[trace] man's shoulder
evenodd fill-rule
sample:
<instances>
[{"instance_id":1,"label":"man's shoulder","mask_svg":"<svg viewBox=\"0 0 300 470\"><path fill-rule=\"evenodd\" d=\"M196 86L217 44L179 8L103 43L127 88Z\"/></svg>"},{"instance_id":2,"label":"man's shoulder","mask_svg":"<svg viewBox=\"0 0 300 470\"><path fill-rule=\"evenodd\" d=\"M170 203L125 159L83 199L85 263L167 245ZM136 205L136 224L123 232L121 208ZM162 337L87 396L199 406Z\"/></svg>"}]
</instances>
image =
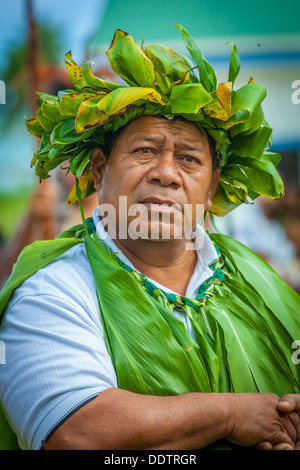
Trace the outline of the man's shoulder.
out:
<instances>
[{"instance_id":1,"label":"man's shoulder","mask_svg":"<svg viewBox=\"0 0 300 470\"><path fill-rule=\"evenodd\" d=\"M70 297L73 301L84 302L86 298L90 297L91 292L95 292L95 288L93 276L86 252L84 243L81 243L74 246L59 256L53 261L40 269L22 283L14 292L10 302L10 306L25 296L30 296L51 295L55 297L64 298Z\"/></svg>"},{"instance_id":2,"label":"man's shoulder","mask_svg":"<svg viewBox=\"0 0 300 470\"><path fill-rule=\"evenodd\" d=\"M65 276L69 279L78 278L85 280L87 275L92 277L92 273L89 262L86 252L85 243L79 243L66 251L57 257L54 261L50 263L46 266L38 271L37 274L41 274L50 276L52 275L56 277L59 276Z\"/></svg>"}]
</instances>

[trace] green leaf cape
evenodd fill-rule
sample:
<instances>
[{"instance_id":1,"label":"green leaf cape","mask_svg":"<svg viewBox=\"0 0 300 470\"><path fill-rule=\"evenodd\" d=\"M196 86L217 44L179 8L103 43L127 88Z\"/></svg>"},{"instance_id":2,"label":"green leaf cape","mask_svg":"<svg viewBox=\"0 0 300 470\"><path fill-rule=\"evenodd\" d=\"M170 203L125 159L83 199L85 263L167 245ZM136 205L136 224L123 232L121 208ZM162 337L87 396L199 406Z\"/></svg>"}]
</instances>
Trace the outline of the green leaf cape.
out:
<instances>
[{"instance_id":1,"label":"green leaf cape","mask_svg":"<svg viewBox=\"0 0 300 470\"><path fill-rule=\"evenodd\" d=\"M116 371L119 387L138 393L154 395L176 395L191 392L272 392L281 396L287 393L299 393L300 383L300 366L292 362L292 343L300 337L300 298L260 257L238 242L223 234L209 234L219 251L220 260L215 266L213 276L201 286L196 300L167 294L148 283L143 276L123 265L96 234L92 219L87 219L84 227L80 225L72 228L51 241L37 241L23 250L0 296L0 322L4 317L7 304L14 290L30 276L76 244L84 243L95 281L106 342ZM0 416L0 449L12 449L17 447L16 437L3 412ZM174 308L183 310L192 322L195 339L190 336L182 323L173 313ZM227 443L212 448L233 448Z\"/></svg>"}]
</instances>

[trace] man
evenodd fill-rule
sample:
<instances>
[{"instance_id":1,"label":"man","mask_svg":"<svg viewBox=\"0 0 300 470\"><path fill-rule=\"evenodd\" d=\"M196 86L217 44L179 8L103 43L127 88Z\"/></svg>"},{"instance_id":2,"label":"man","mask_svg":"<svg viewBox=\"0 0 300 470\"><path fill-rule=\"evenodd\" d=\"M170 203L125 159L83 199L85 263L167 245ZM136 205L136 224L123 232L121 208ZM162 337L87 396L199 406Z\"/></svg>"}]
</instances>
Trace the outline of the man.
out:
<instances>
[{"instance_id":1,"label":"man","mask_svg":"<svg viewBox=\"0 0 300 470\"><path fill-rule=\"evenodd\" d=\"M218 103L228 108L228 86L219 88L218 96L188 81L183 62L172 51L167 64L175 57L170 74L154 77L161 91L136 87L133 82L143 76L140 70L133 77L135 47L128 35L117 31L108 56L115 67L121 49L124 79L124 57L129 48L130 69L127 73L128 88L113 86L93 77L88 67L81 66L80 72L68 56L67 63L79 93L72 95L73 102L80 102L75 121L76 135L71 128L74 108L65 109L69 95L61 95L61 103L48 96L40 99L44 118L30 125L39 134L42 121L45 125L41 146L34 162L40 175L59 160L64 161L68 152L71 156L70 168L76 177L76 195L81 205L81 196L88 192L89 165L99 200L99 210L94 211L92 219L65 232L53 242L38 242L24 250L1 297L3 316L1 339L6 346L6 365L0 369L0 397L11 427L17 435L20 448L70 449L200 449L212 445L216 448L240 446L270 449L295 449L300 439L299 369L293 360L291 346L300 332L297 313L299 298L263 261L243 246L221 235L209 235L198 225L203 214L217 207L231 207L237 194L241 198L246 186L238 182L226 193L226 157L234 161L239 142L231 137L231 154L228 150L229 137L222 127L212 128L211 116L224 117ZM172 77L169 93L173 94L178 73L185 93L193 98L180 113L180 89L168 105L166 77ZM151 75L149 56L159 70L158 50L147 47L145 57L147 77ZM255 174L271 165L262 154L263 148L260 138L259 149L252 147L252 153L261 158ZM244 117L229 113L234 123L257 133L257 113L254 122L255 132ZM217 168L209 131L219 142L219 157L222 168ZM110 90L80 99L87 91L87 85ZM272 169L273 179L273 195L280 186ZM241 162L249 164L250 156L244 155ZM255 112L251 101L248 118ZM101 133L106 122L105 143ZM53 159L49 162L45 157L50 151ZM184 39L188 34L181 28Z\"/></svg>"}]
</instances>

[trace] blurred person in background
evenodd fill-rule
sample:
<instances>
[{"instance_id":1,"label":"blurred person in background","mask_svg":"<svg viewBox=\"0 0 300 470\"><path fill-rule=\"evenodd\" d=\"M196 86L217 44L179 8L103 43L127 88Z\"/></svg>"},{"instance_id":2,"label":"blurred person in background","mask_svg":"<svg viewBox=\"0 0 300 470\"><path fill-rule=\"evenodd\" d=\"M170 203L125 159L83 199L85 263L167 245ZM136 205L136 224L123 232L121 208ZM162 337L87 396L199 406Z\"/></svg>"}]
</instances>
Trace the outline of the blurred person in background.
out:
<instances>
[{"instance_id":1,"label":"blurred person in background","mask_svg":"<svg viewBox=\"0 0 300 470\"><path fill-rule=\"evenodd\" d=\"M261 257L294 289L299 293L300 287L299 240L299 216L300 212L299 197L297 191L291 189L287 191L283 197L277 200L273 200L263 196L259 197L254 204L243 205L230 213L224 218L216 218L216 227L223 233L225 233L244 244L253 250ZM207 226L212 230L214 230L209 220L207 220Z\"/></svg>"},{"instance_id":2,"label":"blurred person in background","mask_svg":"<svg viewBox=\"0 0 300 470\"><path fill-rule=\"evenodd\" d=\"M75 225L81 222L81 217L78 204L74 204L71 208L67 205L66 200L69 193L74 183L72 175L61 178L59 173L57 177L41 180L37 185L30 198L28 210L19 223L14 238L6 243L2 242L1 246L2 260L1 266L2 280L2 284L6 281L17 259L23 248L37 240L50 240L54 238L62 231L68 227ZM86 217L90 217L94 208L97 204L97 198L95 194L84 200L84 209Z\"/></svg>"},{"instance_id":3,"label":"blurred person in background","mask_svg":"<svg viewBox=\"0 0 300 470\"><path fill-rule=\"evenodd\" d=\"M264 212L267 218L274 221L282 227L287 239L286 246L291 245L290 252L291 250L290 256L288 256L288 251L285 258L286 264L282 263L282 277L300 294L300 192L295 189L288 189L285 196L278 201L272 201L272 203L264 198L262 204ZM277 248L280 250L281 246ZM282 242L284 243L284 238Z\"/></svg>"}]
</instances>

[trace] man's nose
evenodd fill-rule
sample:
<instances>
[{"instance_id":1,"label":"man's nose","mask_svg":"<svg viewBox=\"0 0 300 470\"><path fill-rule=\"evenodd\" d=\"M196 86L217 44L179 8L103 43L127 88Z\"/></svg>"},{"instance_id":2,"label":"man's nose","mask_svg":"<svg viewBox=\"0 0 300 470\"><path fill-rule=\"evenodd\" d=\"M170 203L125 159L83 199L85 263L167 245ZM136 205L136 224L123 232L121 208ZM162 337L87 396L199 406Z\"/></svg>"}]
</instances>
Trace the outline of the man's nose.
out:
<instances>
[{"instance_id":1,"label":"man's nose","mask_svg":"<svg viewBox=\"0 0 300 470\"><path fill-rule=\"evenodd\" d=\"M152 183L158 183L164 186L168 186L179 187L182 182L181 177L179 173L179 169L175 159L173 151L167 150L163 150L160 154L154 163L151 169L148 173L148 181Z\"/></svg>"}]
</instances>

